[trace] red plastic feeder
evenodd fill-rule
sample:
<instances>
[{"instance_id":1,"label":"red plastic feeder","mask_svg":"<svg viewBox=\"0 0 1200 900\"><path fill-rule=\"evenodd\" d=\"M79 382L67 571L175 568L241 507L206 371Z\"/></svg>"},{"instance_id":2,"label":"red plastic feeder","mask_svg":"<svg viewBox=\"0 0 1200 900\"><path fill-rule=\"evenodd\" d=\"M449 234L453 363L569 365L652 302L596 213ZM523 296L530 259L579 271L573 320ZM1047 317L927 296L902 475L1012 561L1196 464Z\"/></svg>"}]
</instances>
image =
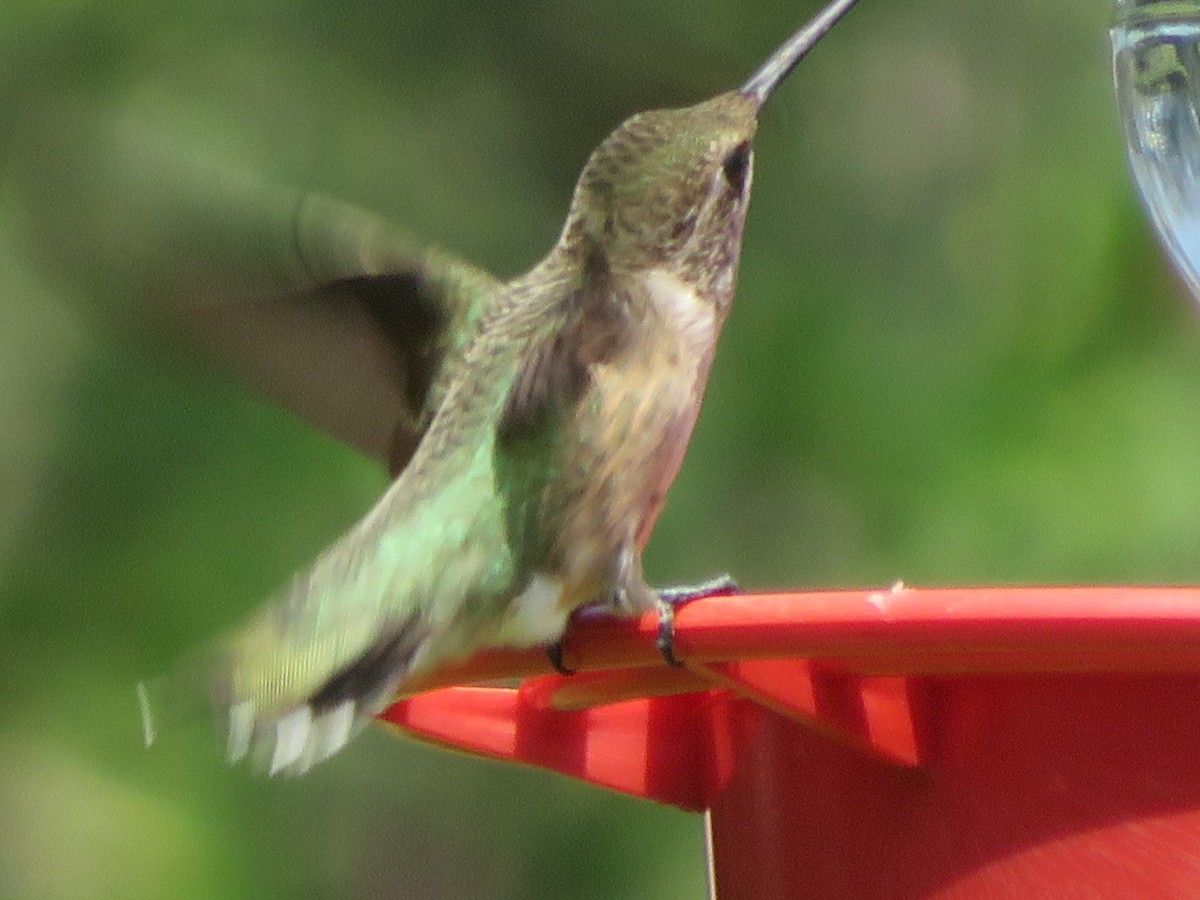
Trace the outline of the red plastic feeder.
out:
<instances>
[{"instance_id":1,"label":"red plastic feeder","mask_svg":"<svg viewBox=\"0 0 1200 900\"><path fill-rule=\"evenodd\" d=\"M437 676L439 685L524 676L520 687L435 687L397 702L381 717L413 737L477 754L534 765L707 816L712 893L720 898L1077 897L1200 897L1200 588L1056 588L919 590L898 586L892 590L723 596L695 601L678 610L676 647L685 669L668 668L655 650L655 616L630 621L589 614L578 619L566 639L565 659L578 675L553 675L542 651L487 652Z\"/></svg>"}]
</instances>

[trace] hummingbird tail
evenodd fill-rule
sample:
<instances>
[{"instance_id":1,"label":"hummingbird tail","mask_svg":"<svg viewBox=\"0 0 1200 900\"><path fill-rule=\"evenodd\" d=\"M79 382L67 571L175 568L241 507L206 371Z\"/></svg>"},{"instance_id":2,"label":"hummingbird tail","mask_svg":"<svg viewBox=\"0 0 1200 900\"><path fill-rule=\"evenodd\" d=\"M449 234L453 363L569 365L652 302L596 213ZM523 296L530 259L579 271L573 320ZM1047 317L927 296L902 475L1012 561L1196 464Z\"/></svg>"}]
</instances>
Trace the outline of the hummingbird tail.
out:
<instances>
[{"instance_id":1,"label":"hummingbird tail","mask_svg":"<svg viewBox=\"0 0 1200 900\"><path fill-rule=\"evenodd\" d=\"M250 695L232 696L223 705L228 729L226 755L231 764L250 756L256 767L272 774L299 775L338 752L392 700L397 686L409 672L429 632L415 617L400 623L292 705L283 709L267 707L262 697Z\"/></svg>"}]
</instances>

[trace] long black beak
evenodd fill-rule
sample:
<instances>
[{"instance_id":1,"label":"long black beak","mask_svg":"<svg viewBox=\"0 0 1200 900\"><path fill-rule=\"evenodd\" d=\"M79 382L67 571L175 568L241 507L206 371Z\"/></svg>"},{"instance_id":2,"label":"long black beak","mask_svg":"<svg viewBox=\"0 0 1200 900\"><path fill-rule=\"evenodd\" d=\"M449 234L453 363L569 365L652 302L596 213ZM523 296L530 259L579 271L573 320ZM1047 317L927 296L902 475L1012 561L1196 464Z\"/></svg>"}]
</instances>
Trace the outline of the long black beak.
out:
<instances>
[{"instance_id":1,"label":"long black beak","mask_svg":"<svg viewBox=\"0 0 1200 900\"><path fill-rule=\"evenodd\" d=\"M833 0L822 11L785 41L744 84L740 89L742 93L753 98L760 108L800 61L840 18L854 6L857 0Z\"/></svg>"}]
</instances>

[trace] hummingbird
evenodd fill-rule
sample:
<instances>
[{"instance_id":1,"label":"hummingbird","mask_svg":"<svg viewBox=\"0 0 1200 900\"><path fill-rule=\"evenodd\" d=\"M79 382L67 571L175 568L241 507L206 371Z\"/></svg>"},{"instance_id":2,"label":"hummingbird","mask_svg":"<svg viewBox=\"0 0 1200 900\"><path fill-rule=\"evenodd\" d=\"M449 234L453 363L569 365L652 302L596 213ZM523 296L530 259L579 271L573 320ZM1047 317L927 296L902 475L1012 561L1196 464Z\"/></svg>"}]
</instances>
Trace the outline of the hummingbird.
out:
<instances>
[{"instance_id":1,"label":"hummingbird","mask_svg":"<svg viewBox=\"0 0 1200 900\"><path fill-rule=\"evenodd\" d=\"M644 580L641 555L680 466L699 410L718 338L733 298L753 168L753 142L759 112L783 79L857 0L834 0L786 41L741 87L692 106L638 113L617 127L591 154L579 176L562 233L548 254L529 271L505 283L441 251L399 251L373 256L367 241L349 251L334 239L306 250L306 221L337 222L341 208L333 201L310 196L297 211L299 252L312 275L314 297L353 307L386 352L388 414L374 428L341 429L350 441L387 460L394 478L373 509L249 619L174 674L139 688L146 742L156 739L157 706L192 691L215 709L231 763L252 755L271 773L299 774L334 754L421 674L485 647L556 645L575 610L596 602L627 616L659 609L669 662L671 605L723 584L655 591ZM338 403L308 413L337 431Z\"/></svg>"}]
</instances>

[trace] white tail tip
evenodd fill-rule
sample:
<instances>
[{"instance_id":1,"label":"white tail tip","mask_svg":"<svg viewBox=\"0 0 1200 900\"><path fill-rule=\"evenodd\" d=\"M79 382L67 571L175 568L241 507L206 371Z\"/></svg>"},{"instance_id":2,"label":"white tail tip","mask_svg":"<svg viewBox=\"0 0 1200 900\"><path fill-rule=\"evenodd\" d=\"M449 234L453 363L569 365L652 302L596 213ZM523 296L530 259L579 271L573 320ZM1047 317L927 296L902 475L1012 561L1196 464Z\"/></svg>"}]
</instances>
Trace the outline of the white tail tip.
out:
<instances>
[{"instance_id":1,"label":"white tail tip","mask_svg":"<svg viewBox=\"0 0 1200 900\"><path fill-rule=\"evenodd\" d=\"M293 770L297 762L301 760L305 747L309 742L313 721L313 715L310 707L304 704L276 721L274 750L269 768L269 775L275 775L282 771Z\"/></svg>"}]
</instances>

